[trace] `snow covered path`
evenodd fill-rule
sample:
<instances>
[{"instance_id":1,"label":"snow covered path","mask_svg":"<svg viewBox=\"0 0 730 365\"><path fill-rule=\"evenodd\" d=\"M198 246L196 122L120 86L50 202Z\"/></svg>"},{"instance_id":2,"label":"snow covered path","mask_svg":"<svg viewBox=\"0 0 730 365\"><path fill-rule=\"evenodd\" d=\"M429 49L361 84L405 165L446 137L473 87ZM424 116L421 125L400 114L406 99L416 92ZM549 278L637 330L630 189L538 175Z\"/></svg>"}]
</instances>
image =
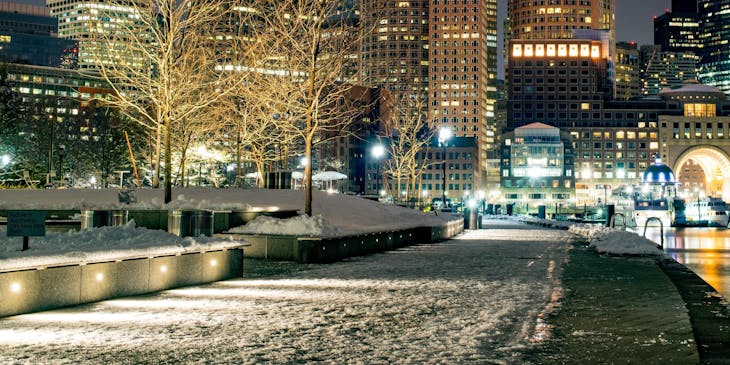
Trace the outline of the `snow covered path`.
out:
<instances>
[{"instance_id":1,"label":"snow covered path","mask_svg":"<svg viewBox=\"0 0 730 365\"><path fill-rule=\"evenodd\" d=\"M328 265L318 265L290 276L258 279L239 279L202 286L167 291L152 295L114 300L78 307L0 319L0 363L130 363L288 363L319 362L333 364L524 363L523 355L531 344L541 339L543 327L540 318L559 299L561 291L559 270L566 259L573 235L565 231L542 229L506 222L504 226L468 232L451 241L430 245L421 245Z\"/></svg>"}]
</instances>

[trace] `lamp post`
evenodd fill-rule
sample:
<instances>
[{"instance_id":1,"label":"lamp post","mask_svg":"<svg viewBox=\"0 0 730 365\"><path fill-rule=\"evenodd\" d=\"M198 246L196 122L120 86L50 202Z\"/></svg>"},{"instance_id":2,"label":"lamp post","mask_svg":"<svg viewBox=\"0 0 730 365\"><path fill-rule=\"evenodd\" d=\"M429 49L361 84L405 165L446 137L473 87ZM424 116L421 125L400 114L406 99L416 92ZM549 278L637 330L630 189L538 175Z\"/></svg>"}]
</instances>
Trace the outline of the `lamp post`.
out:
<instances>
[{"instance_id":1,"label":"lamp post","mask_svg":"<svg viewBox=\"0 0 730 365\"><path fill-rule=\"evenodd\" d=\"M63 144L59 144L59 153L58 151L59 157L59 178L61 182L61 184L64 184L63 169L63 160L65 152L65 145Z\"/></svg>"},{"instance_id":2,"label":"lamp post","mask_svg":"<svg viewBox=\"0 0 730 365\"><path fill-rule=\"evenodd\" d=\"M385 152L385 148L382 144L378 143L372 147L371 153L373 158L376 160L376 172L375 176L376 180L376 188L375 190L379 201L380 197L380 172L379 174L380 166L380 159L384 156Z\"/></svg>"},{"instance_id":3,"label":"lamp post","mask_svg":"<svg viewBox=\"0 0 730 365\"><path fill-rule=\"evenodd\" d=\"M440 129L438 140L442 147L443 148L442 153L443 153L442 158L442 169L443 173L442 180L442 208L446 208L446 149L447 141L451 136L451 129L445 126Z\"/></svg>"}]
</instances>

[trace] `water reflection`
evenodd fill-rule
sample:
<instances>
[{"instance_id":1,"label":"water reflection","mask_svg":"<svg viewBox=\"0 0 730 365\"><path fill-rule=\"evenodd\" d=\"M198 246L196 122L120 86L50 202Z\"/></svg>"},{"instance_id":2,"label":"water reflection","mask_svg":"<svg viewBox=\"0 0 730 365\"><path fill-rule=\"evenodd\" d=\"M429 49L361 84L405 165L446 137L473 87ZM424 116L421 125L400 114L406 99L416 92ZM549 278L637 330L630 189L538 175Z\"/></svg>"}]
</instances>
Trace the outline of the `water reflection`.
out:
<instances>
[{"instance_id":1,"label":"water reflection","mask_svg":"<svg viewBox=\"0 0 730 365\"><path fill-rule=\"evenodd\" d=\"M665 251L673 258L689 268L725 297L730 299L730 229L720 228L667 228L664 233L664 241ZM657 243L661 241L659 228L647 228L646 237ZM643 233L642 229L639 234Z\"/></svg>"}]
</instances>

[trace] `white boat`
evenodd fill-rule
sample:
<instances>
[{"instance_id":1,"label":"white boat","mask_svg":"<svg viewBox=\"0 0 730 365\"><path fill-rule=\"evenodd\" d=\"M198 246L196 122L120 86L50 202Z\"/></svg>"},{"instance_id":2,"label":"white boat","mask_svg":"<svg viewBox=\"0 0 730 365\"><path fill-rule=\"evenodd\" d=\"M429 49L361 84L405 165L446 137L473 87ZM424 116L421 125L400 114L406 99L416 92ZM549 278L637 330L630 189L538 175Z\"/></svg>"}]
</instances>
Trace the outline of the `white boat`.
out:
<instances>
[{"instance_id":1,"label":"white boat","mask_svg":"<svg viewBox=\"0 0 730 365\"><path fill-rule=\"evenodd\" d=\"M649 226L660 225L654 220L659 219L664 227L668 227L672 225L673 221L673 206L668 198L660 198L656 199L650 198L642 198L637 196L634 203L633 220L637 227L644 228L648 221ZM654 218L650 222L649 218Z\"/></svg>"},{"instance_id":2,"label":"white boat","mask_svg":"<svg viewBox=\"0 0 730 365\"><path fill-rule=\"evenodd\" d=\"M727 212L728 210L728 204L719 198L710 197L708 198L688 201L685 205L684 216L685 214L686 224L680 224L678 221L678 225L691 226L727 227L729 219Z\"/></svg>"}]
</instances>

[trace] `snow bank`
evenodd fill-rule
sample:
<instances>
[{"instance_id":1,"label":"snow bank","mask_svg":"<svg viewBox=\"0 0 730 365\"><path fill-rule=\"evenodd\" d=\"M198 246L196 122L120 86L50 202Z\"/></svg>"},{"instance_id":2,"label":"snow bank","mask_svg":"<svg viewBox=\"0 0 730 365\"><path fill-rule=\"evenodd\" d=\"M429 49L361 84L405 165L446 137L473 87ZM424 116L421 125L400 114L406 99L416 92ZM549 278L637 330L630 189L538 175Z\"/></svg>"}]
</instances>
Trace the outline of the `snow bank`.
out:
<instances>
[{"instance_id":1,"label":"snow bank","mask_svg":"<svg viewBox=\"0 0 730 365\"><path fill-rule=\"evenodd\" d=\"M590 242L589 246L598 252L617 255L661 256L665 256L662 250L653 241L639 236L633 232L611 229L593 235L593 239Z\"/></svg>"},{"instance_id":2,"label":"snow bank","mask_svg":"<svg viewBox=\"0 0 730 365\"><path fill-rule=\"evenodd\" d=\"M134 221L130 221L127 225L115 227L102 227L79 231L60 233L49 232L45 237L29 237L29 250L22 251L22 237L6 237L6 227L0 227L0 271L14 270L35 267L80 264L129 258L168 255L205 250L215 250L239 246L243 243L220 238L200 237L190 237L184 238L159 230L152 230L136 227Z\"/></svg>"},{"instance_id":3,"label":"snow bank","mask_svg":"<svg viewBox=\"0 0 730 365\"><path fill-rule=\"evenodd\" d=\"M519 220L553 228L567 229L571 232L585 237L589 242L589 247L600 253L619 255L654 256L665 256L664 252L660 249L656 243L637 234L619 229L606 227L600 225L586 224L567 221L556 221L543 219L539 219L534 217L518 217Z\"/></svg>"},{"instance_id":4,"label":"snow bank","mask_svg":"<svg viewBox=\"0 0 730 365\"><path fill-rule=\"evenodd\" d=\"M330 237L342 234L341 229L332 225L321 215L316 215L312 218L304 215L286 219L279 219L274 217L264 216L260 216L243 226L235 227L228 231L234 233L261 234L291 235L302 236Z\"/></svg>"}]
</instances>

